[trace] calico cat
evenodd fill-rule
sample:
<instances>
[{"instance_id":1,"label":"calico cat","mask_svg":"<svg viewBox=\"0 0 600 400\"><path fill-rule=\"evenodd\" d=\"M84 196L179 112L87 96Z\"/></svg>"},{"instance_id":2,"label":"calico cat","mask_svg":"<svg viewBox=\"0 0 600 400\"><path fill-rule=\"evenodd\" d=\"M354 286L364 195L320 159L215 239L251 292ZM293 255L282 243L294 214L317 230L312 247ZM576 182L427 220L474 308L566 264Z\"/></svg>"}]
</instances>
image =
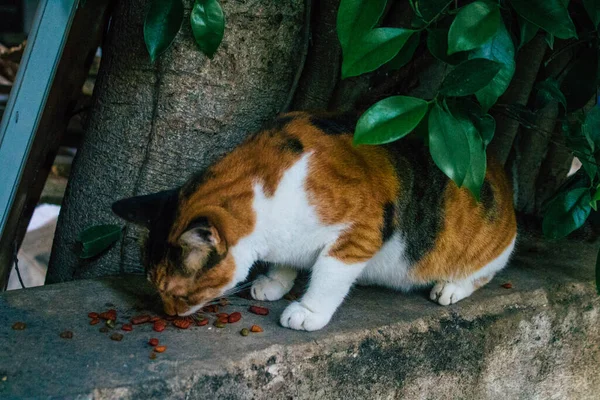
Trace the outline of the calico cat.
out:
<instances>
[{"instance_id":1,"label":"calico cat","mask_svg":"<svg viewBox=\"0 0 600 400\"><path fill-rule=\"evenodd\" d=\"M251 295L258 300L279 300L291 289L299 270L311 269L310 285L301 299L290 304L281 315L281 325L294 329L312 331L324 328L355 283L379 285L402 290L433 284L430 298L442 305L449 305L467 297L490 280L507 263L515 244L516 224L511 188L500 166L490 162L479 202L464 188L459 188L436 167L421 140L406 138L391 144L379 146L352 146L353 123L327 116L297 112L279 116L272 125L251 137L205 171L190 178L181 188L122 200L113 204L113 211L125 220L146 226L150 231L142 250L149 279L158 289L168 315L189 315L246 279L253 264L259 259L273 265L266 275L259 276L252 284Z\"/></svg>"}]
</instances>

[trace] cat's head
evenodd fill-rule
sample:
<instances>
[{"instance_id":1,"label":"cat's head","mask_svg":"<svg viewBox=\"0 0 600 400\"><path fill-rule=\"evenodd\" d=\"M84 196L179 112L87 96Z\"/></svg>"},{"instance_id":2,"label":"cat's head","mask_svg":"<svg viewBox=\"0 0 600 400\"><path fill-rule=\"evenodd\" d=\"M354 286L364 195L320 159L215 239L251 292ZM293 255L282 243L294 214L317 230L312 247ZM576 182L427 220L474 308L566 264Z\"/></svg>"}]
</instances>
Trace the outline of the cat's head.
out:
<instances>
[{"instance_id":1,"label":"cat's head","mask_svg":"<svg viewBox=\"0 0 600 400\"><path fill-rule=\"evenodd\" d=\"M227 244L224 236L219 228L221 224L217 210L183 218L179 190L170 190L147 195L133 197L120 200L112 205L113 212L125 220L148 229L148 234L142 246L142 259L145 265L148 279L157 289L163 302L165 312L170 315L188 315L195 312L207 302L222 295L224 291L233 286L234 267L227 258Z\"/></svg>"}]
</instances>

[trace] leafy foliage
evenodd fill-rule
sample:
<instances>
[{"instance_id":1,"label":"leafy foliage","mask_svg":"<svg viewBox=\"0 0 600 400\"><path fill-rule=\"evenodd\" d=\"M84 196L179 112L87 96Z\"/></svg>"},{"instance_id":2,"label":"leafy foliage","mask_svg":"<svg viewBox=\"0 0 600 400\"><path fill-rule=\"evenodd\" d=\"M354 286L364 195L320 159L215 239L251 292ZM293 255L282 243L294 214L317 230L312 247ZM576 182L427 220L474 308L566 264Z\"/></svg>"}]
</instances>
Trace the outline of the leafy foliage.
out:
<instances>
[{"instance_id":1,"label":"leafy foliage","mask_svg":"<svg viewBox=\"0 0 600 400\"><path fill-rule=\"evenodd\" d=\"M154 62L158 56L168 49L175 38L182 24L184 12L183 4L181 0L154 0L152 1L144 22L144 39L150 56L151 62Z\"/></svg>"},{"instance_id":2,"label":"leafy foliage","mask_svg":"<svg viewBox=\"0 0 600 400\"><path fill-rule=\"evenodd\" d=\"M527 128L534 126L536 111L554 103L559 108L567 145L583 164L583 169L548 202L542 229L549 238L561 238L582 226L600 199L600 109L597 105L586 113L582 108L596 95L599 82L600 0L583 0L577 3L566 0L508 0L504 1L480 0L410 0L413 16L411 27L380 27L384 11L389 2L382 0L341 0L337 22L337 30L343 53L342 74L344 78L371 72L383 66L388 71L408 64L421 47L447 66L447 73L436 94L428 100L396 95L380 101L366 111L357 123L354 144L381 144L415 135L425 140L436 165L460 187L468 188L478 200L485 177L487 160L486 148L493 139L496 126L494 118L488 112L509 87L516 70L514 38L518 38L519 50L537 35L543 35L551 52L544 66L548 66L562 51L574 51L577 57L558 72L539 74L544 78L535 85L535 100L529 105L502 105L502 110L509 110ZM560 49L554 50L555 39L564 40ZM600 290L600 258L597 267L599 294ZM570 18L576 14L577 26Z\"/></svg>"},{"instance_id":3,"label":"leafy foliage","mask_svg":"<svg viewBox=\"0 0 600 400\"><path fill-rule=\"evenodd\" d=\"M98 225L88 228L80 233L78 240L82 246L82 250L79 257L85 259L95 257L110 247L121 238L122 232L122 228L117 225L105 224L107 225Z\"/></svg>"},{"instance_id":4,"label":"leafy foliage","mask_svg":"<svg viewBox=\"0 0 600 400\"><path fill-rule=\"evenodd\" d=\"M219 3L217 0L196 0L191 13L190 20L193 34L200 50L210 58L212 59L223 38L225 24L223 12Z\"/></svg>"},{"instance_id":5,"label":"leafy foliage","mask_svg":"<svg viewBox=\"0 0 600 400\"><path fill-rule=\"evenodd\" d=\"M181 27L184 19L184 9L182 0L152 0L144 22L144 40L152 63L170 47ZM224 16L218 0L196 0L190 16L190 22L193 34L200 50L210 58L213 57L221 42L224 34Z\"/></svg>"}]
</instances>

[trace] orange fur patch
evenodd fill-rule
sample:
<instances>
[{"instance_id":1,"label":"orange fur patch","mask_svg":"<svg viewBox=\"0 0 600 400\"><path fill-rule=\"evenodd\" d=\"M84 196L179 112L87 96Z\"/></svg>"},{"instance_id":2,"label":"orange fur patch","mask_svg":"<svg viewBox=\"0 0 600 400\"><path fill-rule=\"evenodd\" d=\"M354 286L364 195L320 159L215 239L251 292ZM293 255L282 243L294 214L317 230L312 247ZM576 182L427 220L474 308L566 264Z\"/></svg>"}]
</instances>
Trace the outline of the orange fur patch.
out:
<instances>
[{"instance_id":1,"label":"orange fur patch","mask_svg":"<svg viewBox=\"0 0 600 400\"><path fill-rule=\"evenodd\" d=\"M512 190L500 165L490 161L486 177L493 189L495 205L494 214L492 218L487 215L482 203L477 203L466 187L459 189L454 183L450 182L445 193L445 215L443 228L436 240L435 248L422 259L411 272L413 278L424 283L441 280L448 280L465 278L483 267L501 254L509 245L516 235L516 220L513 205Z\"/></svg>"}]
</instances>

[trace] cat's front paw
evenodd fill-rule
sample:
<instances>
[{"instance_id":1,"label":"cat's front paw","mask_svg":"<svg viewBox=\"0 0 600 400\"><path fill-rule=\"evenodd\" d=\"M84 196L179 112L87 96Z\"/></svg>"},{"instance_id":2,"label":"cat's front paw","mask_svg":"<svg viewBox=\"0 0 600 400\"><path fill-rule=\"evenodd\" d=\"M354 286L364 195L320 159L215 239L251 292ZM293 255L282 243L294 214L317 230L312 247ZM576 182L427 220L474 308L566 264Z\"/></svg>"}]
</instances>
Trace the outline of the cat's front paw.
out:
<instances>
[{"instance_id":1,"label":"cat's front paw","mask_svg":"<svg viewBox=\"0 0 600 400\"><path fill-rule=\"evenodd\" d=\"M251 291L251 295L255 300L264 301L273 301L281 299L290 290L292 285L285 286L278 280L269 277L265 275L259 275L252 284Z\"/></svg>"},{"instance_id":2,"label":"cat's front paw","mask_svg":"<svg viewBox=\"0 0 600 400\"><path fill-rule=\"evenodd\" d=\"M435 301L439 304L444 306L453 304L469 296L473 293L473 287L471 283L466 281L464 282L438 282L433 288L430 293L431 300Z\"/></svg>"},{"instance_id":3,"label":"cat's front paw","mask_svg":"<svg viewBox=\"0 0 600 400\"><path fill-rule=\"evenodd\" d=\"M297 330L314 331L323 328L330 320L332 315L328 314L315 312L307 308L299 302L293 302L283 311L280 321L281 325L285 327Z\"/></svg>"}]
</instances>

